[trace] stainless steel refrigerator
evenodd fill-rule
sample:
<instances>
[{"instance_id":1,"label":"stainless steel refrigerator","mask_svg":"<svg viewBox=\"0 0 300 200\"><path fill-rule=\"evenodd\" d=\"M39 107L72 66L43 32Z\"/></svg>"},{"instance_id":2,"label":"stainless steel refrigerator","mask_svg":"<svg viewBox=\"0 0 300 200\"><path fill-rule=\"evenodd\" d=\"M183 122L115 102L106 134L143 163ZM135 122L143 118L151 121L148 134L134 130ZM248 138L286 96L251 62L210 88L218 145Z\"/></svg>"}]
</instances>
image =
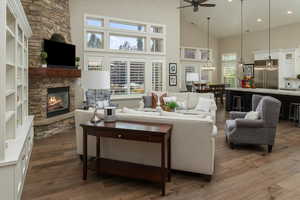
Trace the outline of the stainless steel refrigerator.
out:
<instances>
[{"instance_id":1,"label":"stainless steel refrigerator","mask_svg":"<svg viewBox=\"0 0 300 200\"><path fill-rule=\"evenodd\" d=\"M267 61L269 60L257 60L256 62L255 60L254 72L254 76L255 84L256 88L261 88L278 89L279 85L278 76L279 71L278 70L278 60L272 60L272 66L271 68L267 67Z\"/></svg>"}]
</instances>

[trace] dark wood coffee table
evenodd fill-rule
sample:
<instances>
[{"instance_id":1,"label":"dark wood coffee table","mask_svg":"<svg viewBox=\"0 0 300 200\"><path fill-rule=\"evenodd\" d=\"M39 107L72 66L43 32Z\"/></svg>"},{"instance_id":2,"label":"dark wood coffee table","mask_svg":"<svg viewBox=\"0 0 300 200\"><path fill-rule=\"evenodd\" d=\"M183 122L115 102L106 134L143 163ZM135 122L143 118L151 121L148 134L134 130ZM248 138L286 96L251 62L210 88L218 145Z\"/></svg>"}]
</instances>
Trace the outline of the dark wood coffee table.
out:
<instances>
[{"instance_id":1,"label":"dark wood coffee table","mask_svg":"<svg viewBox=\"0 0 300 200\"><path fill-rule=\"evenodd\" d=\"M87 139L88 135L96 136L97 141L96 162L97 174L108 174L132 178L137 179L141 179L153 182L156 182L161 184L162 195L165 196L165 190L166 180L171 181L171 139L172 125L167 124L149 123L118 121L113 123L107 123L101 122L95 125L89 122L80 125L83 129L83 180L87 180L87 150L88 146ZM151 143L161 143L161 166L159 167L149 166L121 161L120 161L101 158L100 145L100 138L103 137L112 138L122 140L130 140ZM165 154L167 157L167 169L165 166ZM167 154L166 154L165 150L166 140L167 142Z\"/></svg>"}]
</instances>

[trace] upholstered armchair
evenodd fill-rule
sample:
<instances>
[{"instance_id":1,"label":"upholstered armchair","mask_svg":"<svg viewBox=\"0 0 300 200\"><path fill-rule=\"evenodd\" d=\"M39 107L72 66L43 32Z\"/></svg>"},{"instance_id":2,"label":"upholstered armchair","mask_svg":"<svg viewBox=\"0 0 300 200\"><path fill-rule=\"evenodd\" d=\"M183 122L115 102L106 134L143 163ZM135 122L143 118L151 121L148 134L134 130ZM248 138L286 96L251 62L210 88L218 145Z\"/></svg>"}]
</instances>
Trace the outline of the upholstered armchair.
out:
<instances>
[{"instance_id":1,"label":"upholstered armchair","mask_svg":"<svg viewBox=\"0 0 300 200\"><path fill-rule=\"evenodd\" d=\"M275 98L267 96L253 95L252 100L252 110L258 112L259 112L260 117L258 120L254 120L244 119L247 113L241 112L230 112L230 120L226 120L225 131L226 141L229 143L231 148L234 148L235 144L243 144L268 145L268 152L272 152L272 148L274 144L277 126L279 119L280 112L281 106L281 102Z\"/></svg>"}]
</instances>

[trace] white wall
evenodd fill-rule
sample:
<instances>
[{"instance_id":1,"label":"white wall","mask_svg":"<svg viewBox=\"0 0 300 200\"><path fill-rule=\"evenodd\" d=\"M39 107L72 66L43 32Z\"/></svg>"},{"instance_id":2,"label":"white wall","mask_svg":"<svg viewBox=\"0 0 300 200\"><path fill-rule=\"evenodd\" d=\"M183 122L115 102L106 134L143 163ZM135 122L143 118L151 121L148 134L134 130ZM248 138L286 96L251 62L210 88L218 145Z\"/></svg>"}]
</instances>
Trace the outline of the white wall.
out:
<instances>
[{"instance_id":1,"label":"white wall","mask_svg":"<svg viewBox=\"0 0 300 200\"><path fill-rule=\"evenodd\" d=\"M271 49L279 49L296 48L300 46L300 23L298 24L294 24L275 28L271 30ZM254 61L253 52L259 50L268 50L268 30L267 30L257 32L247 33L245 37L245 62L250 63ZM236 52L240 57L240 37L238 34L237 36L233 36L225 38L219 39L219 51L220 55L227 53L231 53Z\"/></svg>"},{"instance_id":2,"label":"white wall","mask_svg":"<svg viewBox=\"0 0 300 200\"><path fill-rule=\"evenodd\" d=\"M84 44L84 21L83 23L84 14L88 14L112 17L145 22L163 24L167 26L166 60L166 64L176 62L174 63L179 63L180 49L180 12L177 8L180 4L180 0L116 0L70 0L71 26L71 34L73 43L77 46L77 56L81 57L81 66L83 66L83 62L84 54L83 50ZM180 90L177 88L169 88L169 90ZM168 77L166 83L168 86ZM124 105L129 104L126 101Z\"/></svg>"},{"instance_id":3,"label":"white wall","mask_svg":"<svg viewBox=\"0 0 300 200\"><path fill-rule=\"evenodd\" d=\"M191 23L186 20L182 14L181 19L181 38L180 42L181 46L207 48L207 36L206 23L202 25L204 26L202 27L198 27L200 26ZM219 55L218 44L218 40L211 34L210 42L210 46L213 50L213 58L214 62L213 63L216 68L218 68ZM218 70L215 70L212 74L212 81L215 83L219 82L219 76L222 75L218 73Z\"/></svg>"}]
</instances>

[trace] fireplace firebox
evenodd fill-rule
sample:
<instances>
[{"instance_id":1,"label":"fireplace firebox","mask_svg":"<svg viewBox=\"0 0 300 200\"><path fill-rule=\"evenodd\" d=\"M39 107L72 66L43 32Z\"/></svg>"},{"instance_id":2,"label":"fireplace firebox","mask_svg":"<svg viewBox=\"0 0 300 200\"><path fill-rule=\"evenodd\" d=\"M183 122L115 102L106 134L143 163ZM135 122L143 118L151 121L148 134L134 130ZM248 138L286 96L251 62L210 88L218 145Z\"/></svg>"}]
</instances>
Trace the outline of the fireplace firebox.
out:
<instances>
[{"instance_id":1,"label":"fireplace firebox","mask_svg":"<svg viewBox=\"0 0 300 200\"><path fill-rule=\"evenodd\" d=\"M57 88L48 88L47 113L47 118L63 114L70 112L70 102L69 87L61 87Z\"/></svg>"}]
</instances>

